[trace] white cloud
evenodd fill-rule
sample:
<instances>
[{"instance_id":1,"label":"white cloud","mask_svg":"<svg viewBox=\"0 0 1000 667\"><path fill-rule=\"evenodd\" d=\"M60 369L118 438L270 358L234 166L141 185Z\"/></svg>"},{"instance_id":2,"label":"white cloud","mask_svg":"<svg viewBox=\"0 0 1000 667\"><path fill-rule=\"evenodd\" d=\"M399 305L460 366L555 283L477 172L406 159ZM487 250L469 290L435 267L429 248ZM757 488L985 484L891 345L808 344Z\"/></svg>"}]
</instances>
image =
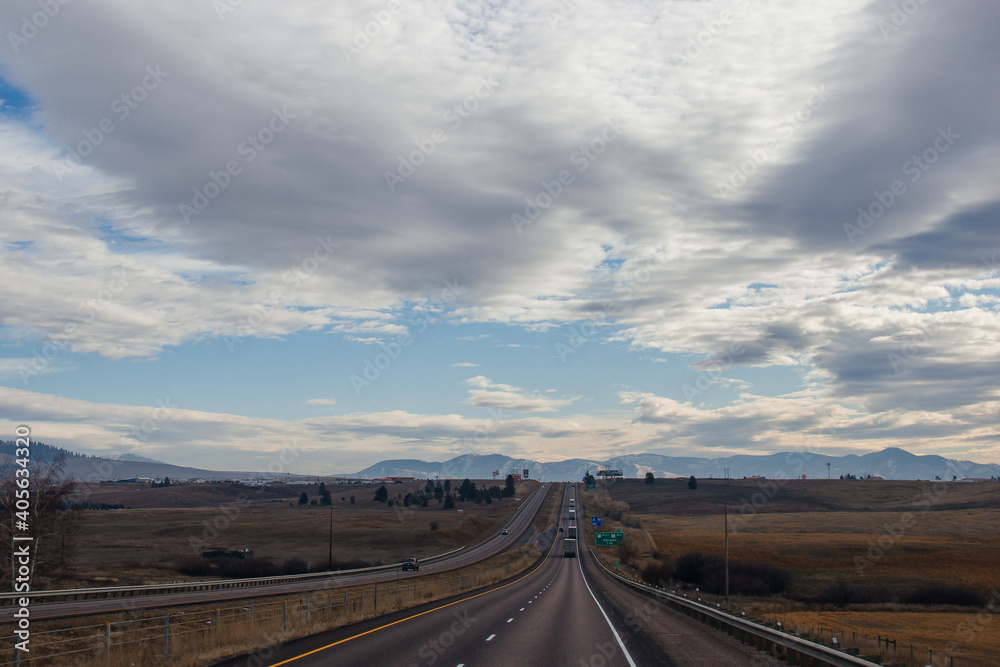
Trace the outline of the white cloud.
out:
<instances>
[{"instance_id":1,"label":"white cloud","mask_svg":"<svg viewBox=\"0 0 1000 667\"><path fill-rule=\"evenodd\" d=\"M158 356L165 348L212 339L232 348L248 340L319 330L373 345L434 322L498 323L533 331L593 321L595 339L694 358L694 370L730 379L734 366L796 367L829 408L892 416L893 430L859 421L841 437L896 439L902 425L931 434L950 427L962 439L983 424L948 421L995 411L1000 303L995 261L999 208L993 174L1000 170L1000 90L982 84L1000 55L992 30L1000 19L996 2L928 3L887 39L878 30L890 7L865 0L635 4L584 3L552 23L553 3L533 0L501 8L445 1L404 7L367 47L347 61L342 51L381 3L294 8L278 3L244 3L220 20L206 2L154 0L137 10L111 0L65 7L16 54L2 52L4 78L28 92L37 111L29 121L0 117L0 286L0 326L22 360L49 344L59 349L39 373L70 368L73 354L98 354L113 359ZM479 377L466 404L538 413L558 411L577 399L547 397ZM752 397L717 414L651 395L636 399L644 425L674 419L717 425L764 400ZM168 73L125 118L111 105L142 82L150 66ZM906 187L858 236L844 231L898 180ZM115 125L70 173L55 173L107 117ZM13 26L38 9L32 0L0 5L0 19ZM178 208L213 186L220 192L186 223ZM416 152L421 164L390 192L385 177ZM750 439L776 439L771 426L795 421L783 418L753 423ZM250 160L244 143L250 135L274 138ZM448 136L429 155L418 154L437 127ZM535 206L538 214L518 232L510 218ZM0 376L15 384L21 361L6 360ZM905 166L934 147L914 181ZM733 12L721 30L704 34L724 9ZM484 334L499 349L531 346ZM600 138L610 120L621 130L611 139ZM268 126L278 116L288 117L279 133ZM934 149L942 131L957 138ZM240 172L220 176L232 159ZM554 189L562 170L573 180ZM425 316L414 326L402 312Z\"/></svg>"},{"instance_id":2,"label":"white cloud","mask_svg":"<svg viewBox=\"0 0 1000 667\"><path fill-rule=\"evenodd\" d=\"M570 405L581 397L573 397L556 399L543 396L536 393L525 393L522 388L510 385L493 382L484 376L476 376L466 380L465 383L475 388L469 390L469 398L465 403L471 407L496 408L510 410L517 412L555 412L560 408Z\"/></svg>"}]
</instances>

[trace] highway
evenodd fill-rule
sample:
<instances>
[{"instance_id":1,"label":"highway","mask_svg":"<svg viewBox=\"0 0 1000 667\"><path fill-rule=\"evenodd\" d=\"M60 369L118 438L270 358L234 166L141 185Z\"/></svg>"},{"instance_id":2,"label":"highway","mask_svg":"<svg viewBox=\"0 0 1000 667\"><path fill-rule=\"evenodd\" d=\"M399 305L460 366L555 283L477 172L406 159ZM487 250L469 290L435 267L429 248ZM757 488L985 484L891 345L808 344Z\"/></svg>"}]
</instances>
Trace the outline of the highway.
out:
<instances>
[{"instance_id":1,"label":"highway","mask_svg":"<svg viewBox=\"0 0 1000 667\"><path fill-rule=\"evenodd\" d=\"M582 558L564 558L563 532L538 566L507 582L416 608L296 640L267 651L267 662L258 653L219 663L220 667L239 667L264 664L277 666L348 665L461 666L520 665L624 666L649 665L769 665L764 657L715 631L669 612L613 580L597 566L587 548L580 549ZM568 484L560 516L563 528L569 526L568 499L576 487Z\"/></svg>"},{"instance_id":2,"label":"highway","mask_svg":"<svg viewBox=\"0 0 1000 667\"><path fill-rule=\"evenodd\" d=\"M527 496L508 525L509 535L492 535L479 544L442 559L421 564L418 572L401 572L396 569L331 577L327 579L311 579L297 582L241 588L209 590L128 597L120 597L47 603L32 602L32 616L34 620L61 618L94 614L204 603L298 593L323 589L331 590L379 581L399 581L431 573L441 572L469 565L535 538L531 524L551 487L551 483L540 484L531 495ZM14 606L0 607L0 623L13 620Z\"/></svg>"}]
</instances>

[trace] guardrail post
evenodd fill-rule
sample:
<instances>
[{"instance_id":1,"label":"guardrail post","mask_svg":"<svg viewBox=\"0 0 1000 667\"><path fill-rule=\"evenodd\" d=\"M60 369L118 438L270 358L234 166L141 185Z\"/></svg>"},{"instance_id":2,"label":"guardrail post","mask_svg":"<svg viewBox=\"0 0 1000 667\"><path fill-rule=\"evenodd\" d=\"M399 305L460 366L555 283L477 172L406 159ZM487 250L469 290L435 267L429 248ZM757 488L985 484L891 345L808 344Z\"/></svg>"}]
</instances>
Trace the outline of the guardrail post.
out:
<instances>
[{"instance_id":1,"label":"guardrail post","mask_svg":"<svg viewBox=\"0 0 1000 667\"><path fill-rule=\"evenodd\" d=\"M216 640L218 641L220 636L221 626L221 619L220 608L216 607L216 626L215 630Z\"/></svg>"},{"instance_id":2,"label":"guardrail post","mask_svg":"<svg viewBox=\"0 0 1000 667\"><path fill-rule=\"evenodd\" d=\"M377 615L377 582L378 584L377 580L374 584L373 603L373 613L374 611Z\"/></svg>"},{"instance_id":3,"label":"guardrail post","mask_svg":"<svg viewBox=\"0 0 1000 667\"><path fill-rule=\"evenodd\" d=\"M255 603L251 601L250 607L252 624L255 625Z\"/></svg>"},{"instance_id":4,"label":"guardrail post","mask_svg":"<svg viewBox=\"0 0 1000 667\"><path fill-rule=\"evenodd\" d=\"M19 650L16 645L14 648L13 661L13 663L14 667L19 667Z\"/></svg>"},{"instance_id":5,"label":"guardrail post","mask_svg":"<svg viewBox=\"0 0 1000 667\"><path fill-rule=\"evenodd\" d=\"M106 621L104 642L105 646L105 659L108 664L110 664L110 655L111 639L110 622Z\"/></svg>"},{"instance_id":6,"label":"guardrail post","mask_svg":"<svg viewBox=\"0 0 1000 667\"><path fill-rule=\"evenodd\" d=\"M306 599L306 624L308 625L310 621L310 599L308 596Z\"/></svg>"},{"instance_id":7,"label":"guardrail post","mask_svg":"<svg viewBox=\"0 0 1000 667\"><path fill-rule=\"evenodd\" d=\"M287 631L288 627L287 603L286 599L283 603L283 630Z\"/></svg>"},{"instance_id":8,"label":"guardrail post","mask_svg":"<svg viewBox=\"0 0 1000 667\"><path fill-rule=\"evenodd\" d=\"M347 612L348 594L345 590L344 597L344 611L345 615Z\"/></svg>"},{"instance_id":9,"label":"guardrail post","mask_svg":"<svg viewBox=\"0 0 1000 667\"><path fill-rule=\"evenodd\" d=\"M328 595L328 616L332 618L332 595Z\"/></svg>"},{"instance_id":10,"label":"guardrail post","mask_svg":"<svg viewBox=\"0 0 1000 667\"><path fill-rule=\"evenodd\" d=\"M169 614L166 614L164 618L165 619L164 628L164 648L163 653L164 657L169 656Z\"/></svg>"},{"instance_id":11,"label":"guardrail post","mask_svg":"<svg viewBox=\"0 0 1000 667\"><path fill-rule=\"evenodd\" d=\"M360 605L361 609L361 612L364 613L365 603L365 592L363 589L361 592L361 601Z\"/></svg>"}]
</instances>

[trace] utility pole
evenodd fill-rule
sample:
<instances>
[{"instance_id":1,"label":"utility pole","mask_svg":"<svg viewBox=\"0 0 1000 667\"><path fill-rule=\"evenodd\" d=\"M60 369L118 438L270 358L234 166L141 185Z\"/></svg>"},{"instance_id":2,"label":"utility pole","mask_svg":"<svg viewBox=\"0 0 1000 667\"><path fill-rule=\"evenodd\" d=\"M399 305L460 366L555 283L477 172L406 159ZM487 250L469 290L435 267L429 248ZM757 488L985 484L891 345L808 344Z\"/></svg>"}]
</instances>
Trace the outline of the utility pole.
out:
<instances>
[{"instance_id":1,"label":"utility pole","mask_svg":"<svg viewBox=\"0 0 1000 667\"><path fill-rule=\"evenodd\" d=\"M332 563L333 541L333 508L331 503L330 512L329 542L329 552L328 567L328 571L332 571Z\"/></svg>"},{"instance_id":2,"label":"utility pole","mask_svg":"<svg viewBox=\"0 0 1000 667\"><path fill-rule=\"evenodd\" d=\"M727 609L729 605L729 556L728 533L728 505L724 503L725 538L725 598Z\"/></svg>"},{"instance_id":3,"label":"utility pole","mask_svg":"<svg viewBox=\"0 0 1000 667\"><path fill-rule=\"evenodd\" d=\"M831 463L829 462L826 463L828 470L828 480L832 479L831 478Z\"/></svg>"},{"instance_id":4,"label":"utility pole","mask_svg":"<svg viewBox=\"0 0 1000 667\"><path fill-rule=\"evenodd\" d=\"M724 468L725 480L726 486L730 485L729 484L729 468L727 467L728 468Z\"/></svg>"}]
</instances>

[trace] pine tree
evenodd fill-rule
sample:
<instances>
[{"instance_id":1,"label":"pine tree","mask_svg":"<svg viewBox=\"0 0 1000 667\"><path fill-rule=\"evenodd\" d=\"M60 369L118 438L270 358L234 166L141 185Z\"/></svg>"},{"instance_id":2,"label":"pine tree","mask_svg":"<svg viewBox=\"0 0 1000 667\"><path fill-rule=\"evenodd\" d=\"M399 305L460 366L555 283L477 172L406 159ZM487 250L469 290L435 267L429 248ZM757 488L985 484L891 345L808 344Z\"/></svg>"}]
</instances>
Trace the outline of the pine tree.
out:
<instances>
[{"instance_id":1,"label":"pine tree","mask_svg":"<svg viewBox=\"0 0 1000 667\"><path fill-rule=\"evenodd\" d=\"M515 492L515 488L514 479L512 474L508 474L506 478L506 483L503 492L503 497L512 497Z\"/></svg>"}]
</instances>

